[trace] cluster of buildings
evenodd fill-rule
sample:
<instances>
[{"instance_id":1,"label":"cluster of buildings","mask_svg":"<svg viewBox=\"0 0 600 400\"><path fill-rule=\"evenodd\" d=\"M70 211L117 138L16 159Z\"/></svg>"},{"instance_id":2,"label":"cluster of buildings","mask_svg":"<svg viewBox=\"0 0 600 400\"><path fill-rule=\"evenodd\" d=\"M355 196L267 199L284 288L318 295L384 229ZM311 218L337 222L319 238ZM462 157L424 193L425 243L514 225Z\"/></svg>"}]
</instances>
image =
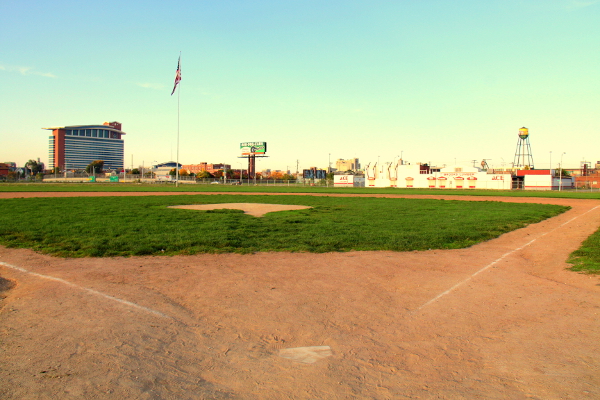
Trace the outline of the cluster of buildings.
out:
<instances>
[{"instance_id":1,"label":"cluster of buildings","mask_svg":"<svg viewBox=\"0 0 600 400\"><path fill-rule=\"evenodd\" d=\"M334 187L362 186L370 187L426 188L558 190L572 188L600 188L600 160L594 166L586 164L579 169L533 169L533 161L527 128L520 128L514 166L509 169L490 169L483 161L481 168L468 165L457 165L438 168L425 164L417 163L409 164L400 158L397 162L369 163L363 169L358 158L336 160L335 170L329 167L327 172L334 172ZM42 128L51 131L49 142L49 170L83 170L95 160L104 160L104 169L108 171L124 171L124 134L121 123L114 121L96 125L79 125L59 127ZM174 168L184 169L191 174L197 175L205 171L213 174L223 170L232 170L231 165L222 163L214 164L203 162L196 164L181 164L172 161L152 166L154 176L168 178ZM0 163L0 178L17 169L15 163ZM272 170L263 170L261 176L272 176ZM290 172L276 171L282 175Z\"/></svg>"},{"instance_id":2,"label":"cluster of buildings","mask_svg":"<svg viewBox=\"0 0 600 400\"><path fill-rule=\"evenodd\" d=\"M496 189L505 190L514 189L537 190L562 190L575 188L582 189L600 189L600 160L593 165L585 163L578 169L539 169L523 168L491 169L482 161L482 168L469 165L459 165L439 167L433 167L426 164L417 163L412 165L401 160L390 163L368 163L364 170L356 171L336 172L334 176L334 187L378 187L460 189Z\"/></svg>"},{"instance_id":3,"label":"cluster of buildings","mask_svg":"<svg viewBox=\"0 0 600 400\"><path fill-rule=\"evenodd\" d=\"M361 170L361 166L358 158L354 158L346 160L342 159L338 159L336 162L336 170L342 172L346 172L351 171L355 172Z\"/></svg>"}]
</instances>

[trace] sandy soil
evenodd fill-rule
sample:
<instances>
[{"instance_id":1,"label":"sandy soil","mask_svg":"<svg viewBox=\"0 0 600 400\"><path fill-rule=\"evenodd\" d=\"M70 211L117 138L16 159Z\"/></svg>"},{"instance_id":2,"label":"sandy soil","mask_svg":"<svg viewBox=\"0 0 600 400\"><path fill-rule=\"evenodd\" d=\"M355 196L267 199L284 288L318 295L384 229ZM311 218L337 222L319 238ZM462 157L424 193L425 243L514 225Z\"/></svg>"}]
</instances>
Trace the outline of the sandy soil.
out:
<instances>
[{"instance_id":1,"label":"sandy soil","mask_svg":"<svg viewBox=\"0 0 600 400\"><path fill-rule=\"evenodd\" d=\"M197 210L235 209L242 210L246 214L258 217L263 217L266 213L289 210L307 209L312 207L308 206L298 205L264 204L260 203L221 203L219 204L198 204L188 205L170 206L170 208Z\"/></svg>"},{"instance_id":2,"label":"sandy soil","mask_svg":"<svg viewBox=\"0 0 600 400\"><path fill-rule=\"evenodd\" d=\"M275 253L96 259L58 259L23 250L0 248L0 289L6 297L0 301L0 399L503 399L600 399L600 278L566 271L565 258L600 226L600 201L543 199L471 198L468 200L559 203L573 207L567 213L467 249L402 253L384 252L361 252L314 254ZM316 357L300 362L291 357L301 347L311 347ZM14 198L43 194L13 193Z\"/></svg>"}]
</instances>

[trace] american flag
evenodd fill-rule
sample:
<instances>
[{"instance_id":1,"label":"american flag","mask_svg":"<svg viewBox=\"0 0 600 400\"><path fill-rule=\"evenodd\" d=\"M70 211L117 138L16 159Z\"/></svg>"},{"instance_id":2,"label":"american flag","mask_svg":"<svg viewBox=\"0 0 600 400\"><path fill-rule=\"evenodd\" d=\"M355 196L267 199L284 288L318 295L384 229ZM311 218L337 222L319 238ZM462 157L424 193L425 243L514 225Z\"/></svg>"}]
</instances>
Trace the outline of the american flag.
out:
<instances>
[{"instance_id":1,"label":"american flag","mask_svg":"<svg viewBox=\"0 0 600 400\"><path fill-rule=\"evenodd\" d=\"M181 79L181 75L180 60L180 55L178 61L174 85L171 95L173 95L175 91L177 86Z\"/></svg>"}]
</instances>

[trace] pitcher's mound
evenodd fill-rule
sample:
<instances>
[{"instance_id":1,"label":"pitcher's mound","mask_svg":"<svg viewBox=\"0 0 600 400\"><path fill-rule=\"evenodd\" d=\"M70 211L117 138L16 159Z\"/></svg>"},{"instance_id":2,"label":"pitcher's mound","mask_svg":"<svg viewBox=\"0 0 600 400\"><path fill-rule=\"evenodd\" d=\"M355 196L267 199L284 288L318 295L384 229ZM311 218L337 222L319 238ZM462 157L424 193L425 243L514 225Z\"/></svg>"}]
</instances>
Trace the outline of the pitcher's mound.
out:
<instances>
[{"instance_id":1,"label":"pitcher's mound","mask_svg":"<svg viewBox=\"0 0 600 400\"><path fill-rule=\"evenodd\" d=\"M221 204L204 204L190 205L170 206L169 208L187 209L196 210L234 209L242 210L247 214L257 217L263 217L266 213L282 211L313 208L309 206L297 205L273 204L251 203L223 203Z\"/></svg>"}]
</instances>

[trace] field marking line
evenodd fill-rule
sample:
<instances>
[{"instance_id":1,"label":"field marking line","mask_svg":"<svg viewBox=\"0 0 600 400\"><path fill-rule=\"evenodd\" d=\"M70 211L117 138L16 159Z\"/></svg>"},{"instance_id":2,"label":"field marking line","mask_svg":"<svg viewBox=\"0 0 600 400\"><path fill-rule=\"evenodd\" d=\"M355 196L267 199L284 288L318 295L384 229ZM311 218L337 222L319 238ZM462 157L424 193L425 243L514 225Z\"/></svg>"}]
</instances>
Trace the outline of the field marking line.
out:
<instances>
[{"instance_id":1,"label":"field marking line","mask_svg":"<svg viewBox=\"0 0 600 400\"><path fill-rule=\"evenodd\" d=\"M544 233L533 239L520 247L514 249L504 254L500 257L489 264L485 266L468 277L462 281L456 284L447 290L431 299L410 313L412 313L419 311L425 307L433 303L442 297L450 293L456 289L472 279L477 275L483 272L499 262L508 256L525 248L544 236L557 230L561 228L575 220L600 207L600 205L594 207L579 215L574 217L551 230Z\"/></svg>"},{"instance_id":2,"label":"field marking line","mask_svg":"<svg viewBox=\"0 0 600 400\"><path fill-rule=\"evenodd\" d=\"M31 275L41 278L61 283L87 292L122 304L133 308L159 316L165 318L172 318L162 313L126 300L121 299L92 289L77 285L73 283L60 278L53 277L48 275L41 274L27 270L23 268L0 261L0 265Z\"/></svg>"}]
</instances>

